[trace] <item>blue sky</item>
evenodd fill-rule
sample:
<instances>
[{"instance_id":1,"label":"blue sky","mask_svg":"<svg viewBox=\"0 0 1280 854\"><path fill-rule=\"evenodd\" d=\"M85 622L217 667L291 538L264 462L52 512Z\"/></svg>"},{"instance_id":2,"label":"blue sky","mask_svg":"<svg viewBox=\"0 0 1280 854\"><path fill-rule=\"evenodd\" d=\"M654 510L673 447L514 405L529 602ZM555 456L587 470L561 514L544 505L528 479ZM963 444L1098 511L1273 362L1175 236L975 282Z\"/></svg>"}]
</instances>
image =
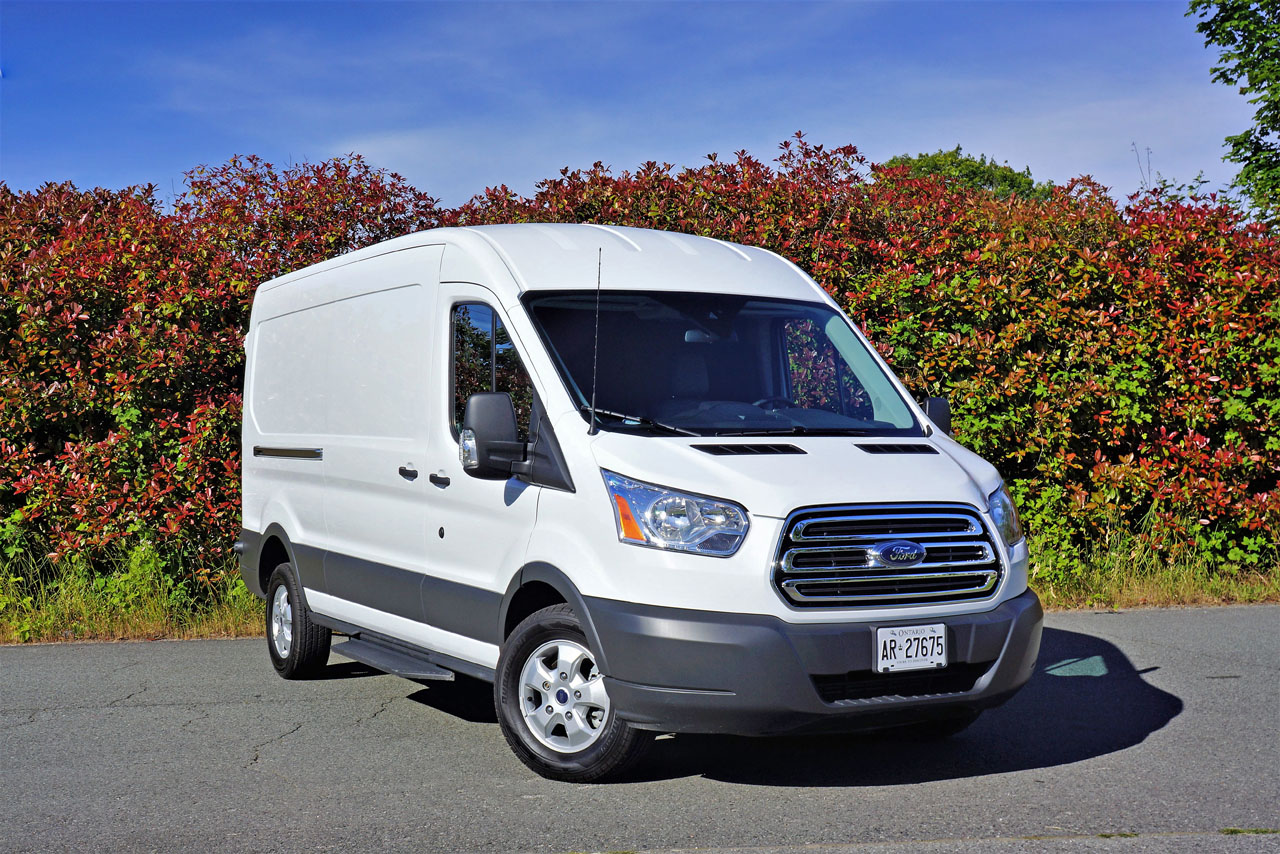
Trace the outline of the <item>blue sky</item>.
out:
<instances>
[{"instance_id":1,"label":"blue sky","mask_svg":"<svg viewBox=\"0 0 1280 854\"><path fill-rule=\"evenodd\" d=\"M740 148L770 160L779 142L801 129L816 143L856 145L872 160L960 145L1058 182L1088 172L1121 196L1138 189L1140 174L1130 143L1150 149L1153 170L1181 182L1202 171L1214 187L1229 183L1235 167L1221 162L1222 138L1249 125L1252 110L1234 90L1208 79L1214 58L1184 13L1186 3L896 2L343 3L339 2L0 2L0 179L21 190L68 178L83 187L155 183L167 198L191 167L253 152L277 164L358 152L452 205L500 182L529 193L537 180L600 160L620 171L650 159L691 166L713 151L727 157Z\"/></svg>"}]
</instances>

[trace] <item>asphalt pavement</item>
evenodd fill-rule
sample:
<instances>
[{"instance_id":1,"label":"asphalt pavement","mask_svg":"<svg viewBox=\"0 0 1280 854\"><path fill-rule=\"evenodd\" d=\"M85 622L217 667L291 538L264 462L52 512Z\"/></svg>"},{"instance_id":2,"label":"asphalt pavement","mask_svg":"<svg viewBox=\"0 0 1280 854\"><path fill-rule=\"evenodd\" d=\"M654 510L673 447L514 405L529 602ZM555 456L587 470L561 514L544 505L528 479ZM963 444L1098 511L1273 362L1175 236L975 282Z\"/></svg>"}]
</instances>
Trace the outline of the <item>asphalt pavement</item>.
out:
<instances>
[{"instance_id":1,"label":"asphalt pavement","mask_svg":"<svg viewBox=\"0 0 1280 854\"><path fill-rule=\"evenodd\" d=\"M1280 606L1050 614L1037 672L1020 695L947 743L924 745L878 736L759 739L694 736L664 737L630 780L601 786L547 782L528 771L510 754L494 720L490 686L479 682L418 683L381 675L334 655L325 679L302 683L281 681L271 669L263 640L46 645L0 648L0 851L357 851L476 852L671 851L837 854L895 852L1280 852L1280 835L1223 830L1280 830Z\"/></svg>"}]
</instances>

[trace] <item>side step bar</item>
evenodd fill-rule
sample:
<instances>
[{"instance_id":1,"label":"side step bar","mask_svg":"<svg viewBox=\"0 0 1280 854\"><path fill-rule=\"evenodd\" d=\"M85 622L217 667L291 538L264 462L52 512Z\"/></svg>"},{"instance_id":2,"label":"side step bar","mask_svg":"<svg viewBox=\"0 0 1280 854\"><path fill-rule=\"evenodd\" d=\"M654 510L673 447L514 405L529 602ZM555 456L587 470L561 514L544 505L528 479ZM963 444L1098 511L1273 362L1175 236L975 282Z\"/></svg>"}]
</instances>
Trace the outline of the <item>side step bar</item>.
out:
<instances>
[{"instance_id":1,"label":"side step bar","mask_svg":"<svg viewBox=\"0 0 1280 854\"><path fill-rule=\"evenodd\" d=\"M433 666L491 683L495 681L495 673L491 668L415 645L368 630L356 625L322 614L311 612L312 621L318 625L324 626L339 634L348 636L350 640L377 646L379 652L385 649L408 658L415 663L415 668ZM342 645L334 646L334 651L341 651ZM370 666L382 669L380 665L370 664ZM430 678L452 678L448 677L425 677Z\"/></svg>"},{"instance_id":2,"label":"side step bar","mask_svg":"<svg viewBox=\"0 0 1280 854\"><path fill-rule=\"evenodd\" d=\"M454 672L435 665L423 658L402 650L370 640L353 638L333 647L332 651L381 671L408 679L453 681L455 676Z\"/></svg>"}]
</instances>

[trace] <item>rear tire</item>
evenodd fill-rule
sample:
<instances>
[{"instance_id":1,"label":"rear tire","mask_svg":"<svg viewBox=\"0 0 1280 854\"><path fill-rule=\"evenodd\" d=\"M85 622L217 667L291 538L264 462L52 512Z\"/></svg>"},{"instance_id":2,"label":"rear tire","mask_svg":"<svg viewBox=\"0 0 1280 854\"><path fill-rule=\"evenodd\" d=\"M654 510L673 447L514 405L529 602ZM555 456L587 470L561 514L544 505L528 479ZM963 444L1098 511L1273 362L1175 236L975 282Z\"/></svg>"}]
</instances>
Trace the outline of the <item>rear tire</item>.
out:
<instances>
[{"instance_id":1,"label":"rear tire","mask_svg":"<svg viewBox=\"0 0 1280 854\"><path fill-rule=\"evenodd\" d=\"M499 659L494 688L496 712L503 734L514 753L528 767L545 778L569 782L595 782L622 775L645 753L653 734L638 730L619 718L606 693L601 672L577 616L569 605L561 604L539 610L519 624L506 641Z\"/></svg>"},{"instance_id":2,"label":"rear tire","mask_svg":"<svg viewBox=\"0 0 1280 854\"><path fill-rule=\"evenodd\" d=\"M268 586L265 616L268 650L275 670L283 678L292 680L313 677L327 665L331 644L331 630L313 623L304 603L300 587L291 563L282 563L274 569Z\"/></svg>"}]
</instances>

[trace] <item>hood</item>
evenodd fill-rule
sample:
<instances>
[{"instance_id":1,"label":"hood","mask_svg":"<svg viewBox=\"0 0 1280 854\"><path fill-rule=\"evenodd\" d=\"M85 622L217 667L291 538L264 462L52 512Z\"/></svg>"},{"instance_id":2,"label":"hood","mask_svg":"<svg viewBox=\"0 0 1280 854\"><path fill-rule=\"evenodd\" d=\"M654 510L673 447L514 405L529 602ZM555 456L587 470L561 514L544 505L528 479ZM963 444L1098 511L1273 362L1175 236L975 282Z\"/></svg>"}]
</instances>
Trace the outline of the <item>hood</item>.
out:
<instances>
[{"instance_id":1,"label":"hood","mask_svg":"<svg viewBox=\"0 0 1280 854\"><path fill-rule=\"evenodd\" d=\"M799 507L832 504L915 502L961 502L985 510L988 495L1000 486L1000 476L989 463L947 438L770 436L766 437L658 437L600 431L592 441L591 448L598 466L633 479L739 503L752 515L783 518ZM714 454L694 447L698 446L791 445L804 453ZM870 453L859 445L909 445L926 445L938 453Z\"/></svg>"}]
</instances>

